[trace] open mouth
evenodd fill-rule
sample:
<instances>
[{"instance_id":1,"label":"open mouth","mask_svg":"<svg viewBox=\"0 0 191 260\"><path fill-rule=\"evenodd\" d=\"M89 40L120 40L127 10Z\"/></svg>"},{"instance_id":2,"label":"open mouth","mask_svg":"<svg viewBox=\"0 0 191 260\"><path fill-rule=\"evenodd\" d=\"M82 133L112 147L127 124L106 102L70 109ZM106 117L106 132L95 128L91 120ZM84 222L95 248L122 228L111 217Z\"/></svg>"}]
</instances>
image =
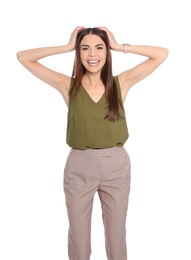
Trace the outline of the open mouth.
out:
<instances>
[{"instance_id":1,"label":"open mouth","mask_svg":"<svg viewBox=\"0 0 191 260\"><path fill-rule=\"evenodd\" d=\"M98 65L99 63L99 61L97 60L89 60L88 63L89 65L94 66Z\"/></svg>"}]
</instances>

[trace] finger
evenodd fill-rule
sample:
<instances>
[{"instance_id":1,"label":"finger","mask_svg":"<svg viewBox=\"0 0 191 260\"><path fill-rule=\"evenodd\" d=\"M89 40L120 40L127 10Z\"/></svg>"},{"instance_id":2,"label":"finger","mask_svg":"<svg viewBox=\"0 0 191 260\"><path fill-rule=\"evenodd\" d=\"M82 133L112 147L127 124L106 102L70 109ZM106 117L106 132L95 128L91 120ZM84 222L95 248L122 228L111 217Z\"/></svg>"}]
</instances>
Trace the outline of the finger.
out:
<instances>
[{"instance_id":1,"label":"finger","mask_svg":"<svg viewBox=\"0 0 191 260\"><path fill-rule=\"evenodd\" d=\"M103 26L99 26L97 27L101 30L107 31L107 28Z\"/></svg>"},{"instance_id":2,"label":"finger","mask_svg":"<svg viewBox=\"0 0 191 260\"><path fill-rule=\"evenodd\" d=\"M82 30L86 28L83 26L77 26L76 29L77 33Z\"/></svg>"}]
</instances>

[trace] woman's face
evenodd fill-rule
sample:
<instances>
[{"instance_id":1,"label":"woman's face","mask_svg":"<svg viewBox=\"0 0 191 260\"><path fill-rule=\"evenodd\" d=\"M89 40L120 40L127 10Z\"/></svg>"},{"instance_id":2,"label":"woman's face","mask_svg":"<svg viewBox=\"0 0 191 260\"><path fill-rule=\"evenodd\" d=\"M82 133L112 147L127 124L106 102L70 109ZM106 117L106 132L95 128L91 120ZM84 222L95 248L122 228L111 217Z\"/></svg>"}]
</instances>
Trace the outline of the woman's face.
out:
<instances>
[{"instance_id":1,"label":"woman's face","mask_svg":"<svg viewBox=\"0 0 191 260\"><path fill-rule=\"evenodd\" d=\"M86 70L92 73L99 72L103 67L105 63L106 59L106 46L104 42L99 36L93 34L89 34L85 36L84 36L80 44L80 53L81 61Z\"/></svg>"}]
</instances>

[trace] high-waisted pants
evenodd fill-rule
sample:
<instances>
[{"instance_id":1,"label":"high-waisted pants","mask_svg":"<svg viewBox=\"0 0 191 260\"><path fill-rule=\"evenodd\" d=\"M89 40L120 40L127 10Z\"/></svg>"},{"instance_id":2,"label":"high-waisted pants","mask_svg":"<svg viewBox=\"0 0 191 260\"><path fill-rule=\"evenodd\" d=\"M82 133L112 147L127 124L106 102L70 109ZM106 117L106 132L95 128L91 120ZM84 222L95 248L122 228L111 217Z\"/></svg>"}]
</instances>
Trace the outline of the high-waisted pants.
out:
<instances>
[{"instance_id":1,"label":"high-waisted pants","mask_svg":"<svg viewBox=\"0 0 191 260\"><path fill-rule=\"evenodd\" d=\"M83 150L71 149L66 162L64 173L64 190L69 222L68 243L68 255L70 260L89 260L91 252L91 220L93 200L94 195L97 191L101 202L104 228L105 232L105 246L108 260L127 260L126 235L126 220L130 187L130 158L124 147L112 147L114 148L102 149L91 149Z\"/></svg>"}]
</instances>

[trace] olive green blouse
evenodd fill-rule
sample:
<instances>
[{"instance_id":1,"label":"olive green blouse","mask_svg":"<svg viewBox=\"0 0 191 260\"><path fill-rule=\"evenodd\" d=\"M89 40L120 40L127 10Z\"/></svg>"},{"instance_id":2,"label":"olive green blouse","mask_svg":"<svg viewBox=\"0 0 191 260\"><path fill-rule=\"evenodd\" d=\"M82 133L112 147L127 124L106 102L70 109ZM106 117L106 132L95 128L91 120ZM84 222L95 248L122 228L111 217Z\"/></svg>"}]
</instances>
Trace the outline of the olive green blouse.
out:
<instances>
[{"instance_id":1,"label":"olive green blouse","mask_svg":"<svg viewBox=\"0 0 191 260\"><path fill-rule=\"evenodd\" d=\"M109 148L115 146L123 146L129 136L126 121L125 115L125 111L120 107L120 119L114 122L104 119L107 113L107 102L105 96L105 92L98 102L95 103L91 98L83 86L81 85L76 95L70 99L69 103L68 114L67 134L66 141L69 146L76 149L98 149ZM114 77L115 82L121 97L121 94L118 79L117 77Z\"/></svg>"}]
</instances>

